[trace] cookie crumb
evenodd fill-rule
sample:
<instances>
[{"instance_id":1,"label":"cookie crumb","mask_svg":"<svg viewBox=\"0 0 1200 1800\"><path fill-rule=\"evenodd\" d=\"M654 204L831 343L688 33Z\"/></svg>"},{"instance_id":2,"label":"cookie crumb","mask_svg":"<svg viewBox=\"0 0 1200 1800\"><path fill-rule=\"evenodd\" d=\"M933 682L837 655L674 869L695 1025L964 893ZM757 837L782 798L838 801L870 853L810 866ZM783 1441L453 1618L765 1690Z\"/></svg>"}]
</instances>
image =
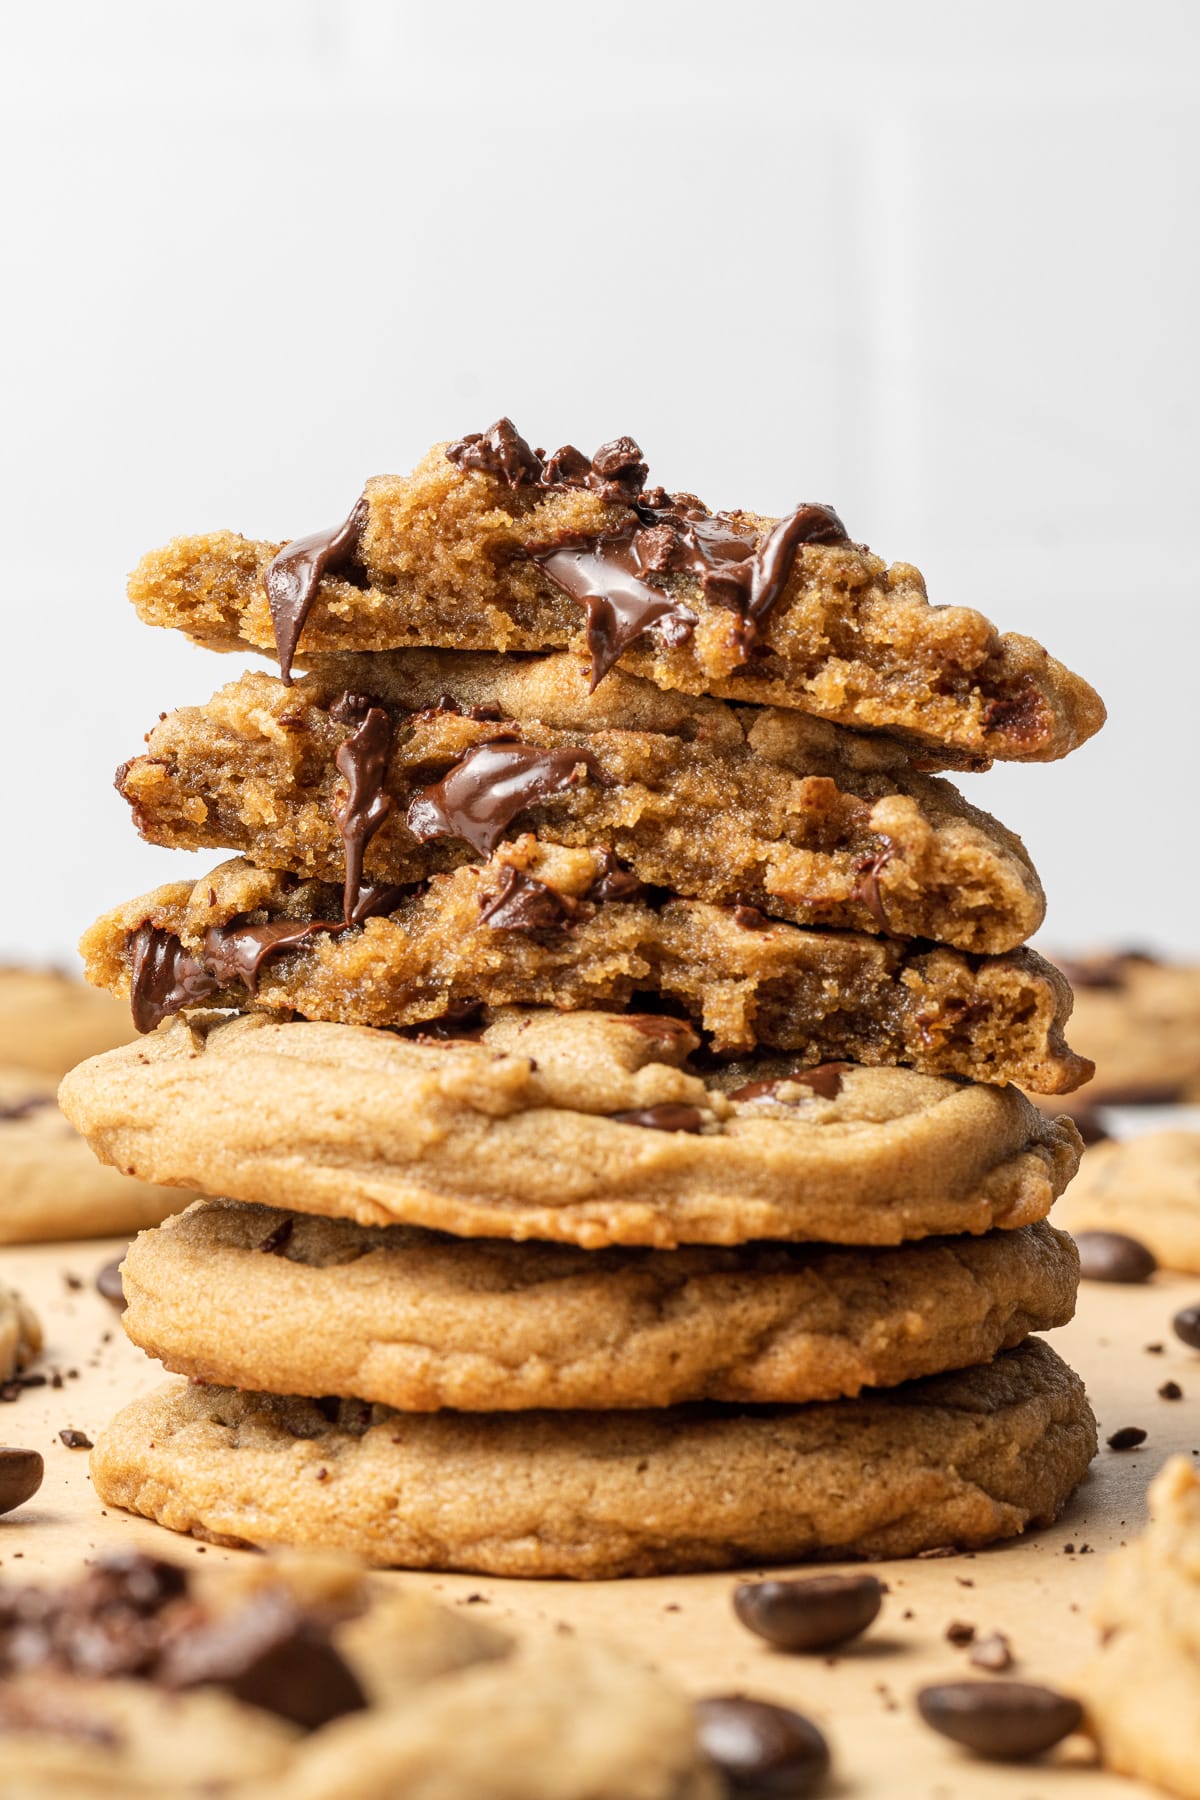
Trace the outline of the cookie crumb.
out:
<instances>
[{"instance_id":1,"label":"cookie crumb","mask_svg":"<svg viewBox=\"0 0 1200 1800\"><path fill-rule=\"evenodd\" d=\"M964 1647L973 1642L977 1631L973 1624L963 1621L952 1621L946 1628L944 1635L947 1640L956 1647Z\"/></svg>"},{"instance_id":2,"label":"cookie crumb","mask_svg":"<svg viewBox=\"0 0 1200 1800\"><path fill-rule=\"evenodd\" d=\"M1173 1380L1169 1380L1157 1389L1158 1397L1164 1400L1177 1401L1183 1398L1183 1391L1180 1385Z\"/></svg>"},{"instance_id":3,"label":"cookie crumb","mask_svg":"<svg viewBox=\"0 0 1200 1800\"><path fill-rule=\"evenodd\" d=\"M1145 1429L1134 1426L1127 1426L1118 1429L1106 1439L1107 1446L1114 1451L1126 1451L1135 1449L1145 1442L1148 1434Z\"/></svg>"}]
</instances>

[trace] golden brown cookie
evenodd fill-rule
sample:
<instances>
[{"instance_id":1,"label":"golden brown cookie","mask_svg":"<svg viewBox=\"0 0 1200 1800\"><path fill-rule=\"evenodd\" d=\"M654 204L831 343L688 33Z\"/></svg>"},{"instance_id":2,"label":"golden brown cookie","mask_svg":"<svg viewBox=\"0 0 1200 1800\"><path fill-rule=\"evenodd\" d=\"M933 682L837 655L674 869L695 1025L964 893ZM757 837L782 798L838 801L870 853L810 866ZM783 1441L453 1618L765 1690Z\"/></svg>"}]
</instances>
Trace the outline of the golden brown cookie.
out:
<instances>
[{"instance_id":1,"label":"golden brown cookie","mask_svg":"<svg viewBox=\"0 0 1200 1800\"><path fill-rule=\"evenodd\" d=\"M1070 980L1076 996L1071 1029L1082 1054L1096 1063L1096 1075L1082 1099L1093 1104L1161 1104L1200 1099L1200 966L1165 962L1141 952L1120 952L1071 960L1057 959Z\"/></svg>"},{"instance_id":2,"label":"golden brown cookie","mask_svg":"<svg viewBox=\"0 0 1200 1800\"><path fill-rule=\"evenodd\" d=\"M80 1061L130 1040L135 1034L127 1010L86 983L59 970L0 965L0 1066L13 1065L59 1077Z\"/></svg>"},{"instance_id":3,"label":"golden brown cookie","mask_svg":"<svg viewBox=\"0 0 1200 1800\"><path fill-rule=\"evenodd\" d=\"M1107 1768L1150 1782L1183 1800L1200 1800L1200 1476L1183 1456L1169 1460L1149 1489L1150 1522L1143 1536L1110 1558L1095 1620L1102 1634L1100 1650L1073 1686L1086 1706L1087 1726L1098 1742Z\"/></svg>"},{"instance_id":4,"label":"golden brown cookie","mask_svg":"<svg viewBox=\"0 0 1200 1800\"><path fill-rule=\"evenodd\" d=\"M1070 1122L1044 1120L1019 1091L940 1080L900 1069L842 1066L795 1072L788 1058L764 1058L699 1070L687 1060L697 1042L686 1026L661 1016L510 1010L481 1023L479 1038L420 1042L364 1028L246 1016L193 1015L75 1071L62 1085L62 1104L102 1158L152 1179L288 1209L351 1218L364 1225L408 1223L468 1236L559 1239L591 1248L612 1244L738 1243L762 1237L889 1245L914 1237L1021 1226L1044 1216L1077 1167L1080 1139Z\"/></svg>"},{"instance_id":5,"label":"golden brown cookie","mask_svg":"<svg viewBox=\"0 0 1200 1800\"><path fill-rule=\"evenodd\" d=\"M105 1800L187 1800L220 1794L232 1800L377 1800L384 1794L412 1800L631 1800L717 1800L720 1784L699 1747L691 1705L657 1676L603 1645L576 1641L524 1646L473 1617L369 1578L347 1557L285 1555L213 1569L131 1553L100 1559L61 1589L1 1588L0 1646L7 1676L0 1689L0 1789L14 1800L93 1795ZM40 1634L29 1628L30 1616L51 1625Z\"/></svg>"},{"instance_id":6,"label":"golden brown cookie","mask_svg":"<svg viewBox=\"0 0 1200 1800\"><path fill-rule=\"evenodd\" d=\"M1085 1153L1079 1172L1057 1212L1058 1221L1070 1231L1109 1230L1133 1236L1149 1248L1162 1268L1200 1274L1200 1132L1174 1130L1150 1133L1122 1141L1110 1140L1094 1145Z\"/></svg>"},{"instance_id":7,"label":"golden brown cookie","mask_svg":"<svg viewBox=\"0 0 1200 1800\"><path fill-rule=\"evenodd\" d=\"M376 476L344 526L294 545L271 567L282 547L221 532L178 540L144 559L130 580L130 596L145 622L176 627L211 647L278 649L285 664L296 639L305 661L318 652L376 651L418 646L510 652L566 648L586 658L595 677L615 662L664 688L798 708L837 723L902 734L944 762L978 766L992 758L1052 761L1092 735L1104 720L1103 706L1091 688L1026 637L999 634L983 615L964 607L930 606L920 572L906 562L891 566L848 538L832 510L811 505L778 522L746 512L712 515L692 497L644 490L645 466L628 438L604 447L593 460L542 462L503 420L475 447L437 445L410 477Z\"/></svg>"},{"instance_id":8,"label":"golden brown cookie","mask_svg":"<svg viewBox=\"0 0 1200 1800\"><path fill-rule=\"evenodd\" d=\"M499 848L487 862L438 875L424 888L385 893L375 916L343 930L341 890L259 869L240 859L222 865L198 882L166 886L103 915L81 940L90 979L132 998L134 1016L145 1030L174 1009L199 1002L265 1008L337 1023L397 1027L438 1020L475 1005L552 1005L561 1009L621 1007L643 992L672 1002L711 1034L713 1049L724 1054L763 1046L794 1052L799 1062L841 1059L999 1083L1013 1081L1045 1094L1071 1091L1092 1071L1064 1041L1071 992L1059 972L1027 948L989 959L858 933L811 930L694 901L605 894L608 864L602 853L541 845L529 835Z\"/></svg>"},{"instance_id":9,"label":"golden brown cookie","mask_svg":"<svg viewBox=\"0 0 1200 1800\"><path fill-rule=\"evenodd\" d=\"M590 1251L548 1243L458 1239L404 1227L374 1228L222 1200L206 1200L131 1245L123 1266L125 1333L169 1370L220 1385L289 1394L355 1397L410 1411L660 1407L696 1400L792 1404L836 1398L987 1360L1034 1332L1065 1324L1073 1314L1079 1261L1070 1237L1046 1225L871 1251L786 1246Z\"/></svg>"},{"instance_id":10,"label":"golden brown cookie","mask_svg":"<svg viewBox=\"0 0 1200 1800\"><path fill-rule=\"evenodd\" d=\"M1078 1377L1040 1340L1032 1339L987 1365L844 1401L794 1408L676 1408L635 1412L399 1413L357 1402L323 1403L172 1382L126 1407L99 1438L90 1463L100 1500L221 1541L341 1546L379 1565L475 1570L496 1575L598 1578L845 1556L894 1557L949 1545L972 1549L1056 1518L1095 1454L1095 1425Z\"/></svg>"},{"instance_id":11,"label":"golden brown cookie","mask_svg":"<svg viewBox=\"0 0 1200 1800\"><path fill-rule=\"evenodd\" d=\"M187 1202L177 1191L130 1178L126 1171L102 1165L61 1112L56 1102L56 1078L40 1071L0 1066L0 1245L127 1234L158 1223Z\"/></svg>"},{"instance_id":12,"label":"golden brown cookie","mask_svg":"<svg viewBox=\"0 0 1200 1800\"><path fill-rule=\"evenodd\" d=\"M145 838L170 847L236 849L258 864L340 884L345 876L348 793L369 784L380 814L360 826L367 880L407 884L475 859L525 828L551 844L607 848L625 868L625 886L647 883L716 904L752 906L790 922L930 939L973 952L1005 953L1031 937L1045 914L1041 885L1018 838L964 801L948 783L920 774L894 740L847 731L793 710L748 708L666 692L617 669L591 694L583 665L569 654L530 658L412 651L331 660L290 688L266 673L246 673L206 704L172 711L147 735L147 751L123 766L117 781Z\"/></svg>"}]
</instances>

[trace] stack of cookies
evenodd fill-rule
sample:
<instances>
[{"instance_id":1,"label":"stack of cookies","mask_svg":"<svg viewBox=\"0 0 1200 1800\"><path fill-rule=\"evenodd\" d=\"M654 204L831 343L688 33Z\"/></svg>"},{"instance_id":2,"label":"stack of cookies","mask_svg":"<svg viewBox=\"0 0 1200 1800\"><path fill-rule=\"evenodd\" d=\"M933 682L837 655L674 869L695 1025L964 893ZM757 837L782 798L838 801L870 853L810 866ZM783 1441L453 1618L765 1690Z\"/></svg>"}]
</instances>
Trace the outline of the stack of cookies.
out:
<instances>
[{"instance_id":1,"label":"stack of cookies","mask_svg":"<svg viewBox=\"0 0 1200 1800\"><path fill-rule=\"evenodd\" d=\"M91 980L130 998L142 1041L92 1060L64 1083L63 1105L106 1162L214 1196L137 1241L124 1264L130 1335L186 1377L125 1409L97 1444L92 1473L103 1499L220 1540L345 1546L378 1563L535 1575L595 1576L979 1545L1057 1516L1094 1454L1095 1427L1078 1378L1030 1332L1064 1323L1073 1309L1078 1261L1045 1215L1078 1166L1079 1134L1024 1097L1069 1093L1091 1072L1064 1040L1069 985L1024 943L1042 920L1043 893L1021 842L934 771L1063 756L1100 726L1094 693L1041 649L963 608L931 607L915 568L884 565L819 504L774 521L652 488L633 440L545 456L505 422L432 453L411 477L373 479L343 525L280 547L223 533L179 541L144 560L131 585L140 615L215 648L274 650L280 673L244 673L206 703L163 716L117 781L151 842L236 852L200 882L162 888L101 918L83 940Z\"/></svg>"}]
</instances>

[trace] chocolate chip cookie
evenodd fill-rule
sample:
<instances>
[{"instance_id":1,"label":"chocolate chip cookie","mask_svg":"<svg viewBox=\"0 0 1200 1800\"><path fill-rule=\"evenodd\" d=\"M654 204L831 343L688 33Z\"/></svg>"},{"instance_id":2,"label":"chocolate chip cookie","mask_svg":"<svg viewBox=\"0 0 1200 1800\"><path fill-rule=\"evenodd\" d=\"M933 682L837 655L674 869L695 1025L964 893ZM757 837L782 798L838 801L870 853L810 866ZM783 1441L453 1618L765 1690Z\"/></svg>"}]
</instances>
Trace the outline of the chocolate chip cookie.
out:
<instances>
[{"instance_id":1,"label":"chocolate chip cookie","mask_svg":"<svg viewBox=\"0 0 1200 1800\"><path fill-rule=\"evenodd\" d=\"M263 673L246 674L201 706L170 712L148 735L146 752L122 766L117 781L144 838L170 847L236 849L260 865L327 881L411 883L486 855L524 828L548 843L606 849L615 860L606 885L636 893L639 883L804 924L930 939L972 952L1005 953L1031 937L1045 913L1041 885L1018 838L964 801L949 784L916 771L898 743L837 728L798 711L745 707L663 691L617 669L591 694L583 665L569 654L530 658L411 651L331 659L290 687Z\"/></svg>"},{"instance_id":2,"label":"chocolate chip cookie","mask_svg":"<svg viewBox=\"0 0 1200 1800\"><path fill-rule=\"evenodd\" d=\"M114 1003L111 997L60 970L6 965L0 966L0 1066L10 1065L59 1077L81 1060L128 1041L135 1034L126 1009Z\"/></svg>"},{"instance_id":3,"label":"chocolate chip cookie","mask_svg":"<svg viewBox=\"0 0 1200 1800\"><path fill-rule=\"evenodd\" d=\"M1071 1238L1042 1222L1018 1230L869 1251L758 1244L739 1248L589 1251L547 1243L457 1239L405 1227L375 1228L228 1201L206 1200L131 1245L123 1266L126 1334L169 1370L220 1385L298 1395L342 1395L410 1411L662 1407L695 1400L794 1404L836 1398L987 1360L1036 1331L1065 1324L1073 1314L1079 1262Z\"/></svg>"},{"instance_id":4,"label":"chocolate chip cookie","mask_svg":"<svg viewBox=\"0 0 1200 1800\"><path fill-rule=\"evenodd\" d=\"M1200 1476L1182 1455L1169 1460L1149 1489L1150 1522L1141 1538L1118 1551L1109 1561L1096 1617L1103 1638L1096 1656L1074 1685L1086 1708L1087 1728L1097 1740L1107 1768L1150 1782L1183 1800L1200 1800Z\"/></svg>"},{"instance_id":5,"label":"chocolate chip cookie","mask_svg":"<svg viewBox=\"0 0 1200 1800\"><path fill-rule=\"evenodd\" d=\"M112 1800L189 1800L219 1793L233 1800L375 1800L384 1793L419 1800L465 1795L495 1800L716 1800L722 1789L700 1746L691 1705L657 1676L604 1645L580 1641L521 1644L477 1618L365 1577L348 1557L288 1555L207 1570L132 1552L98 1559L75 1582L56 1589L6 1583L0 1591L0 1746L5 1794L24 1797L85 1794Z\"/></svg>"},{"instance_id":6,"label":"chocolate chip cookie","mask_svg":"<svg viewBox=\"0 0 1200 1800\"><path fill-rule=\"evenodd\" d=\"M1140 951L1123 951L1074 959L1054 958L1070 979L1075 995L1073 1032L1083 1054L1096 1063L1096 1074L1085 1098L1095 1104L1162 1104L1200 1100L1200 966L1167 962Z\"/></svg>"},{"instance_id":7,"label":"chocolate chip cookie","mask_svg":"<svg viewBox=\"0 0 1200 1800\"><path fill-rule=\"evenodd\" d=\"M556 1239L593 1249L609 1244L741 1243L758 1237L885 1245L939 1233L977 1233L1043 1218L1078 1166L1079 1136L1068 1120L1045 1120L1017 1089L964 1084L899 1069L839 1065L797 1069L790 1059L764 1056L726 1065L692 1061L697 1039L685 1024L663 1016L507 1009L471 1028L478 1036L414 1042L394 1033L322 1023L195 1014L74 1071L62 1085L62 1104L101 1158L150 1178L248 1201L376 1224L406 1223L466 1236Z\"/></svg>"},{"instance_id":8,"label":"chocolate chip cookie","mask_svg":"<svg viewBox=\"0 0 1200 1800\"><path fill-rule=\"evenodd\" d=\"M187 1202L179 1192L134 1179L120 1167L104 1167L57 1107L55 1077L38 1071L0 1066L0 1245L125 1234L154 1225Z\"/></svg>"},{"instance_id":9,"label":"chocolate chip cookie","mask_svg":"<svg viewBox=\"0 0 1200 1800\"><path fill-rule=\"evenodd\" d=\"M126 1407L101 1436L92 1455L92 1478L102 1501L223 1542L315 1544L351 1549L374 1564L478 1571L503 1576L601 1578L857 1555L892 1558L950 1545L972 1549L1055 1519L1085 1473L1096 1446L1095 1425L1078 1377L1040 1340L1032 1339L983 1366L841 1401L796 1408L674 1408L635 1412L399 1413L358 1401L316 1402L172 1382Z\"/></svg>"},{"instance_id":10,"label":"chocolate chip cookie","mask_svg":"<svg viewBox=\"0 0 1200 1800\"><path fill-rule=\"evenodd\" d=\"M144 559L130 579L130 596L146 623L172 626L213 647L274 649L286 677L295 655L426 646L515 653L564 647L586 660L594 685L616 664L667 689L798 708L836 723L899 734L947 765L981 767L994 758L1039 761L1063 756L1098 730L1105 712L1094 691L1027 637L999 634L983 615L962 606L930 606L921 574L909 563L887 564L850 538L832 507L806 503L778 521L741 511L713 513L693 496L649 487L640 449L629 437L613 441L587 459L569 445L546 459L502 419L486 433L434 448L410 477L374 477L342 525L280 546L221 532L178 540Z\"/></svg>"},{"instance_id":11,"label":"chocolate chip cookie","mask_svg":"<svg viewBox=\"0 0 1200 1800\"><path fill-rule=\"evenodd\" d=\"M1129 1234L1147 1247L1161 1268L1200 1274L1200 1132L1176 1130L1150 1133L1123 1141L1107 1140L1086 1151L1079 1173L1059 1209L1062 1224L1071 1231L1102 1230Z\"/></svg>"},{"instance_id":12,"label":"chocolate chip cookie","mask_svg":"<svg viewBox=\"0 0 1200 1800\"><path fill-rule=\"evenodd\" d=\"M844 1059L998 1083L1014 1081L1044 1094L1071 1091L1092 1071L1064 1042L1071 992L1059 972L1027 948L991 959L859 933L815 931L692 900L606 892L610 871L604 852L544 845L529 834L414 890L359 889L359 905L345 908L342 892L232 860L196 883L167 886L104 915L81 940L90 979L132 997L134 1019L147 1030L170 1012L199 1002L258 1007L339 1023L399 1027L439 1020L481 1002L583 1009L629 1005L639 993L674 1005L704 1027L719 1054L765 1046L794 1052L799 1062Z\"/></svg>"}]
</instances>

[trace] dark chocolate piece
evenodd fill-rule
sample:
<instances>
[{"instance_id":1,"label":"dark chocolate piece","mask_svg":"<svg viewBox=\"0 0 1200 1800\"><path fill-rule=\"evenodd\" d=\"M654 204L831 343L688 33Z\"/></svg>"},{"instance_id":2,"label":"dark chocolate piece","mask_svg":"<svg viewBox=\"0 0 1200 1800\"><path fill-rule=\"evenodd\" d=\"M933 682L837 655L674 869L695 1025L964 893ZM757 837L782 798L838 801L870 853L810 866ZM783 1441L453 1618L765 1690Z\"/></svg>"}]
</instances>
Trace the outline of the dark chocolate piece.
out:
<instances>
[{"instance_id":1,"label":"dark chocolate piece","mask_svg":"<svg viewBox=\"0 0 1200 1800\"><path fill-rule=\"evenodd\" d=\"M705 1115L695 1107L680 1103L663 1102L648 1107L618 1111L606 1116L615 1122L661 1131L699 1133L703 1125Z\"/></svg>"},{"instance_id":2,"label":"dark chocolate piece","mask_svg":"<svg viewBox=\"0 0 1200 1800\"><path fill-rule=\"evenodd\" d=\"M1048 1688L1027 1683L964 1681L923 1688L916 1698L922 1719L938 1732L983 1757L995 1760L1021 1760L1040 1755L1079 1727L1083 1714L1078 1700Z\"/></svg>"},{"instance_id":3,"label":"dark chocolate piece","mask_svg":"<svg viewBox=\"0 0 1200 1800\"><path fill-rule=\"evenodd\" d=\"M819 1651L848 1641L864 1631L878 1615L885 1590L882 1582L870 1573L843 1575L825 1575L812 1578L741 1583L734 1589L733 1604L737 1617L750 1630L778 1648L789 1651Z\"/></svg>"},{"instance_id":4,"label":"dark chocolate piece","mask_svg":"<svg viewBox=\"0 0 1200 1800\"><path fill-rule=\"evenodd\" d=\"M1200 1303L1183 1308L1176 1313L1172 1321L1173 1330L1180 1339L1191 1348L1200 1349Z\"/></svg>"},{"instance_id":5,"label":"dark chocolate piece","mask_svg":"<svg viewBox=\"0 0 1200 1800\"><path fill-rule=\"evenodd\" d=\"M91 1439L82 1431L75 1428L63 1428L58 1434L64 1446L70 1449L90 1449L94 1446Z\"/></svg>"},{"instance_id":6,"label":"dark chocolate piece","mask_svg":"<svg viewBox=\"0 0 1200 1800\"><path fill-rule=\"evenodd\" d=\"M98 1271L95 1278L95 1286L98 1293L118 1311L124 1311L127 1303L123 1290L121 1271L120 1273L124 1252L102 1266Z\"/></svg>"},{"instance_id":7,"label":"dark chocolate piece","mask_svg":"<svg viewBox=\"0 0 1200 1800\"><path fill-rule=\"evenodd\" d=\"M267 1254L285 1254L293 1236L296 1222L294 1218L287 1216L280 1221L257 1246L259 1252Z\"/></svg>"},{"instance_id":8,"label":"dark chocolate piece","mask_svg":"<svg viewBox=\"0 0 1200 1800\"><path fill-rule=\"evenodd\" d=\"M808 1086L816 1097L832 1100L840 1093L844 1074L854 1065L844 1062L829 1062L774 1078L754 1081L729 1091L727 1098L734 1101L747 1101L766 1096L774 1097L780 1085L793 1084Z\"/></svg>"},{"instance_id":9,"label":"dark chocolate piece","mask_svg":"<svg viewBox=\"0 0 1200 1800\"><path fill-rule=\"evenodd\" d=\"M183 1632L168 1643L155 1676L159 1684L174 1691L216 1685L247 1704L269 1711L311 1731L368 1705L359 1681L324 1632L303 1614L289 1595L268 1589L242 1607Z\"/></svg>"},{"instance_id":10,"label":"dark chocolate piece","mask_svg":"<svg viewBox=\"0 0 1200 1800\"><path fill-rule=\"evenodd\" d=\"M44 1473L44 1458L35 1450L9 1446L0 1446L0 1514L8 1513L28 1501L40 1488Z\"/></svg>"},{"instance_id":11,"label":"dark chocolate piece","mask_svg":"<svg viewBox=\"0 0 1200 1800\"><path fill-rule=\"evenodd\" d=\"M1168 1380L1157 1389L1158 1398L1168 1401L1179 1401L1184 1397L1182 1387L1175 1380Z\"/></svg>"},{"instance_id":12,"label":"dark chocolate piece","mask_svg":"<svg viewBox=\"0 0 1200 1800\"><path fill-rule=\"evenodd\" d=\"M1121 1452L1136 1449L1144 1443L1148 1434L1144 1428L1133 1426L1128 1426L1117 1429L1106 1440L1107 1445L1112 1451Z\"/></svg>"},{"instance_id":13,"label":"dark chocolate piece","mask_svg":"<svg viewBox=\"0 0 1200 1800\"><path fill-rule=\"evenodd\" d=\"M827 1743L818 1728L802 1715L791 1709L735 1695L702 1699L695 1704L701 1745L727 1781L731 1797L802 1796L812 1792L828 1772L830 1759Z\"/></svg>"},{"instance_id":14,"label":"dark chocolate piece","mask_svg":"<svg viewBox=\"0 0 1200 1800\"><path fill-rule=\"evenodd\" d=\"M270 957L300 945L319 932L336 932L343 928L340 921L306 921L285 919L256 925L231 925L209 928L205 933L203 966L221 989L240 983L253 996L256 992L263 964Z\"/></svg>"},{"instance_id":15,"label":"dark chocolate piece","mask_svg":"<svg viewBox=\"0 0 1200 1800\"><path fill-rule=\"evenodd\" d=\"M1079 1254L1081 1278L1109 1283L1134 1284L1146 1281L1155 1273L1157 1266L1156 1258L1150 1249L1132 1236L1107 1230L1085 1230L1074 1235Z\"/></svg>"},{"instance_id":16,"label":"dark chocolate piece","mask_svg":"<svg viewBox=\"0 0 1200 1800\"><path fill-rule=\"evenodd\" d=\"M143 1034L152 1031L169 1015L212 996L218 991L218 982L172 933L145 923L130 937L131 1011L135 1028Z\"/></svg>"},{"instance_id":17,"label":"dark chocolate piece","mask_svg":"<svg viewBox=\"0 0 1200 1800\"><path fill-rule=\"evenodd\" d=\"M548 885L511 866L506 866L500 876L499 886L495 893L481 897L480 921L494 930L532 932L562 929L571 924L579 912L579 901L559 893Z\"/></svg>"},{"instance_id":18,"label":"dark chocolate piece","mask_svg":"<svg viewBox=\"0 0 1200 1800\"><path fill-rule=\"evenodd\" d=\"M339 746L335 758L337 768L347 778L348 790L344 804L334 804L334 815L345 847L345 868L343 918L347 927L356 922L356 910L362 885L363 860L367 845L391 811L392 799L384 791L392 740L392 726L389 714L382 707L368 706L356 730ZM342 704L361 697L342 695Z\"/></svg>"},{"instance_id":19,"label":"dark chocolate piece","mask_svg":"<svg viewBox=\"0 0 1200 1800\"><path fill-rule=\"evenodd\" d=\"M568 790L589 776L603 782L603 773L591 751L570 748L545 749L505 739L474 746L440 781L423 789L410 803L406 823L419 843L442 837L459 837L480 854L491 855L515 817L527 807Z\"/></svg>"},{"instance_id":20,"label":"dark chocolate piece","mask_svg":"<svg viewBox=\"0 0 1200 1800\"><path fill-rule=\"evenodd\" d=\"M626 648L654 625L660 625L668 642L681 643L692 634L698 616L672 595L644 579L655 563L643 563L640 553L643 541L655 535L633 525L584 543L532 550L530 554L565 593L585 606L586 637L592 659L590 681L592 692L616 663Z\"/></svg>"},{"instance_id":21,"label":"dark chocolate piece","mask_svg":"<svg viewBox=\"0 0 1200 1800\"><path fill-rule=\"evenodd\" d=\"M293 657L320 582L326 575L342 573L354 559L362 529L368 516L368 503L363 495L341 525L289 542L272 560L263 577L273 624L281 676L285 685L291 685Z\"/></svg>"},{"instance_id":22,"label":"dark chocolate piece","mask_svg":"<svg viewBox=\"0 0 1200 1800\"><path fill-rule=\"evenodd\" d=\"M602 848L594 852L600 865L601 872L588 892L587 898L594 903L629 902L644 898L648 892L647 886L608 849Z\"/></svg>"},{"instance_id":23,"label":"dark chocolate piece","mask_svg":"<svg viewBox=\"0 0 1200 1800\"><path fill-rule=\"evenodd\" d=\"M503 481L512 489L538 482L543 473L542 461L516 429L511 420L504 416L482 433L469 434L449 445L446 451L447 459L461 469L483 473Z\"/></svg>"}]
</instances>

